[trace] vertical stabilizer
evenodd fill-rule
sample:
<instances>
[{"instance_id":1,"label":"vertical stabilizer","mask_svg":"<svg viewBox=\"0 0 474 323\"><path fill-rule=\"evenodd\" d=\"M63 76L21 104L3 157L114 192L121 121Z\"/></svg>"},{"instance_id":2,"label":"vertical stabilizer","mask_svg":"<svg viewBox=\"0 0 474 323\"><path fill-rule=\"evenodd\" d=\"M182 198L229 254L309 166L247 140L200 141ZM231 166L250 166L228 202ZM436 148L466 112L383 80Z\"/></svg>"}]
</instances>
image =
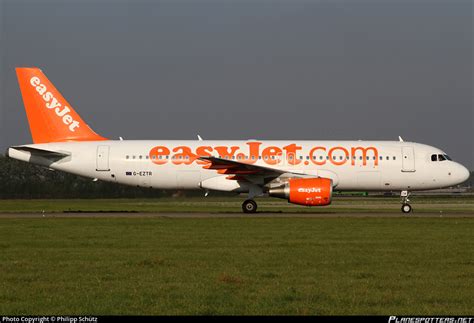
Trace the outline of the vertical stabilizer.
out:
<instances>
[{"instance_id":1,"label":"vertical stabilizer","mask_svg":"<svg viewBox=\"0 0 474 323\"><path fill-rule=\"evenodd\" d=\"M16 68L17 75L34 144L35 143L61 142L68 141L93 141L108 140L96 133L87 125L49 80L39 68Z\"/></svg>"}]
</instances>

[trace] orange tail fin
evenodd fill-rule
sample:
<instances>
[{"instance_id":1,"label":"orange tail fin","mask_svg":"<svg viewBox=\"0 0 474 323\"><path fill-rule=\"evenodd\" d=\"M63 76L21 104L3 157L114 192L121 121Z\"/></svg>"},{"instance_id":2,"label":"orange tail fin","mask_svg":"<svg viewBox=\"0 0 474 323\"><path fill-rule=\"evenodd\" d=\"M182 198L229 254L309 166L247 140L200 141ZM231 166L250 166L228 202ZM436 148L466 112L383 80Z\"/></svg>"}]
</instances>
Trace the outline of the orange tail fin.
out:
<instances>
[{"instance_id":1,"label":"orange tail fin","mask_svg":"<svg viewBox=\"0 0 474 323\"><path fill-rule=\"evenodd\" d=\"M43 73L39 68L16 68L17 76L34 144L35 143L62 142L67 141L98 141L107 139L98 135L86 124Z\"/></svg>"}]
</instances>

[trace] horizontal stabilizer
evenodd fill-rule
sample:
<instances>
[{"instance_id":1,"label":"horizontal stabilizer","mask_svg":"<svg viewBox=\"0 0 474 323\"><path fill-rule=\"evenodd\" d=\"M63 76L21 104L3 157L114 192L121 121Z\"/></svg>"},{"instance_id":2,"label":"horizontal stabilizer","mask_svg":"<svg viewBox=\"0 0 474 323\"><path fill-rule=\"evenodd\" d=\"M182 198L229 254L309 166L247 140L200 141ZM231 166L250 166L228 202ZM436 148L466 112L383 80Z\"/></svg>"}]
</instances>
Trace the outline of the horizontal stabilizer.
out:
<instances>
[{"instance_id":1,"label":"horizontal stabilizer","mask_svg":"<svg viewBox=\"0 0 474 323\"><path fill-rule=\"evenodd\" d=\"M52 151L33 147L25 146L12 146L11 149L14 149L20 151L24 151L29 152L33 155L35 155L41 157L53 159L61 159L65 157L70 156L70 153Z\"/></svg>"}]
</instances>

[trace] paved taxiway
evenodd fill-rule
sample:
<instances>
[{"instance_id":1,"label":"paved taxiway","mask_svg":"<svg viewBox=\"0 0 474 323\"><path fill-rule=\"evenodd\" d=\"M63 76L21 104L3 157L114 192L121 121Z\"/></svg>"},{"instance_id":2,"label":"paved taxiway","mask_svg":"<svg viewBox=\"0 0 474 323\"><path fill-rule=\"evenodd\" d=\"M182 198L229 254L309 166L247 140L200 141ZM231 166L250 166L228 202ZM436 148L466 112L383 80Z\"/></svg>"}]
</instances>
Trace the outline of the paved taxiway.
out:
<instances>
[{"instance_id":1,"label":"paved taxiway","mask_svg":"<svg viewBox=\"0 0 474 323\"><path fill-rule=\"evenodd\" d=\"M454 218L474 218L474 212L470 213L439 212L425 213L418 213L414 212L408 215L401 213L355 213L357 212L338 213L258 213L250 215L239 213L164 213L120 212L67 212L63 213L0 213L0 218L41 218L45 217L52 218L250 218L254 217L265 218L287 218L291 217L298 218L335 218L339 217L356 218L389 218L404 217L409 218L413 217L430 218L437 218L441 217Z\"/></svg>"}]
</instances>

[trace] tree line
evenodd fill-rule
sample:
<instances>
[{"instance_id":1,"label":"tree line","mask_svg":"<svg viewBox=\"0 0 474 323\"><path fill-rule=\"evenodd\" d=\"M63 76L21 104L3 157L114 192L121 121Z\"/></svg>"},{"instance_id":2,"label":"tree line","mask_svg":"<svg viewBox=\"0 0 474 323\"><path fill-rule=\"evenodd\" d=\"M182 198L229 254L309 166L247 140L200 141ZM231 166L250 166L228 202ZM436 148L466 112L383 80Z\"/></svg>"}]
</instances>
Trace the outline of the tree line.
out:
<instances>
[{"instance_id":1,"label":"tree line","mask_svg":"<svg viewBox=\"0 0 474 323\"><path fill-rule=\"evenodd\" d=\"M48 198L115 198L119 197L130 198L160 197L169 195L172 193L154 189L135 187L100 181L95 182L90 179L59 171L51 170L47 168L27 163L0 155L0 199L25 199Z\"/></svg>"}]
</instances>

